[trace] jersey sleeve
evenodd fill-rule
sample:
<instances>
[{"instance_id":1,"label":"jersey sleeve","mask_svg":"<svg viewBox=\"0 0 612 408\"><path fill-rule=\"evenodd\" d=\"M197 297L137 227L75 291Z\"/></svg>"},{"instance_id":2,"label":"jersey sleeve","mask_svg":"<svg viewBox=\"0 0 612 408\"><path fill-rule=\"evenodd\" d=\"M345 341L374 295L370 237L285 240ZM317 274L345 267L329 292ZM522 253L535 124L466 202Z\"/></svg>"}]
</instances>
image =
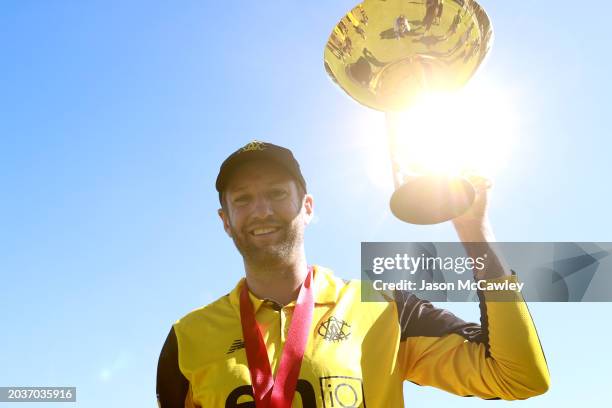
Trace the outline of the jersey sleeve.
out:
<instances>
[{"instance_id":1,"label":"jersey sleeve","mask_svg":"<svg viewBox=\"0 0 612 408\"><path fill-rule=\"evenodd\" d=\"M181 372L178 361L178 346L176 334L173 327L172 327L163 346L159 357L157 371L156 391L158 404L159 408L199 408L194 403L192 397L191 388L189 382Z\"/></svg>"},{"instance_id":2,"label":"jersey sleeve","mask_svg":"<svg viewBox=\"0 0 612 408\"><path fill-rule=\"evenodd\" d=\"M548 388L550 379L545 357L535 327L526 304L519 292L504 292L504 301L494 301L500 292L479 291L481 324L467 323L446 310L435 308L430 302L423 300L408 292L395 292L401 335L398 358L404 373L404 378L417 384L433 386L461 396L476 396L486 399L500 399L509 400L524 399L544 393ZM486 282L518 281L515 274L511 276L487 280Z\"/></svg>"}]
</instances>

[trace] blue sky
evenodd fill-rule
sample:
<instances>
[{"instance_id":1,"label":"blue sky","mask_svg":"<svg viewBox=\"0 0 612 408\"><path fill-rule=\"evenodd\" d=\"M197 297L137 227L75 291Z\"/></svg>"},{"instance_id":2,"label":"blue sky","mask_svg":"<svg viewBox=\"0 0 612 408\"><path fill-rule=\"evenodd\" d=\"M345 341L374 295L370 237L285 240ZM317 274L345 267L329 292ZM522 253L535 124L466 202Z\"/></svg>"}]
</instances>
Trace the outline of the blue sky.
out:
<instances>
[{"instance_id":1,"label":"blue sky","mask_svg":"<svg viewBox=\"0 0 612 408\"><path fill-rule=\"evenodd\" d=\"M219 164L232 151L254 138L290 146L301 163L316 204L317 219L306 232L308 261L332 267L340 277L358 277L360 241L456 241L452 225L414 226L395 221L388 209L392 181L374 182L367 163L385 162L384 144L382 115L354 103L326 78L322 61L323 46L335 22L354 5L353 1L311 2L27 2L4 3L0 16L0 325L0 385L76 385L80 407L155 406L155 372L158 354L173 320L229 291L242 274L242 262L215 215L218 204L214 183ZM495 175L490 215L499 241L612 241L610 212L610 103L612 63L605 31L612 7L601 0L578 5L568 1L523 3L482 1L494 25L496 37L492 52L476 79L495 84L511 94L520 120L510 162ZM519 404L526 407L568 406L572 403L597 403L607 398L610 358L608 350L610 304L530 304L551 370L552 388L547 395ZM457 407L491 404L406 384L406 406L453 404ZM476 304L446 304L467 321L479 318Z\"/></svg>"}]
</instances>

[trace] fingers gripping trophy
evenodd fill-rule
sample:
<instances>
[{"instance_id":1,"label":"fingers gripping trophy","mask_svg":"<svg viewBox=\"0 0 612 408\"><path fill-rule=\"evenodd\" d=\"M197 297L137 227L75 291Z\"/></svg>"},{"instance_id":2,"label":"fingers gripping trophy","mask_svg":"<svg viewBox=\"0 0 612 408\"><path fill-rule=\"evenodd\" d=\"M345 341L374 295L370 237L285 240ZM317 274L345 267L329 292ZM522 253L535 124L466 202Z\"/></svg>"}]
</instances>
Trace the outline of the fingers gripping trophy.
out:
<instances>
[{"instance_id":1,"label":"fingers gripping trophy","mask_svg":"<svg viewBox=\"0 0 612 408\"><path fill-rule=\"evenodd\" d=\"M467 83L482 63L492 44L493 34L489 19L484 10L473 0L365 0L346 14L332 30L324 51L324 66L331 79L356 101L366 106L386 113L387 130L395 189L390 201L391 212L401 220L415 224L435 224L458 217L469 209L475 198L475 187L463 176L436 173L403 168L398 153L398 114L413 106L424 93L457 90ZM427 138L426 132L414 136Z\"/></svg>"}]
</instances>

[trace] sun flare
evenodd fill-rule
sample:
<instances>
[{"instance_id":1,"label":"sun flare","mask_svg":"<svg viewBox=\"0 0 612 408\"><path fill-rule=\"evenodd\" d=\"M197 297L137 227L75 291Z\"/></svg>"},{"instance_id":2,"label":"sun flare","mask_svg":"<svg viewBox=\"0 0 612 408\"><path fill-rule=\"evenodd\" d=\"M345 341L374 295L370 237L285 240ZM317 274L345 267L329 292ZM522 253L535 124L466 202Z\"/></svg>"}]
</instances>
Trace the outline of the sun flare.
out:
<instances>
[{"instance_id":1,"label":"sun flare","mask_svg":"<svg viewBox=\"0 0 612 408\"><path fill-rule=\"evenodd\" d=\"M510 99L496 87L472 85L453 93L440 93L424 95L408 110L395 114L396 142L393 154L404 174L415 174L439 173L451 175L474 173L490 177L503 167L509 158L511 148L516 136L516 114Z\"/></svg>"}]
</instances>

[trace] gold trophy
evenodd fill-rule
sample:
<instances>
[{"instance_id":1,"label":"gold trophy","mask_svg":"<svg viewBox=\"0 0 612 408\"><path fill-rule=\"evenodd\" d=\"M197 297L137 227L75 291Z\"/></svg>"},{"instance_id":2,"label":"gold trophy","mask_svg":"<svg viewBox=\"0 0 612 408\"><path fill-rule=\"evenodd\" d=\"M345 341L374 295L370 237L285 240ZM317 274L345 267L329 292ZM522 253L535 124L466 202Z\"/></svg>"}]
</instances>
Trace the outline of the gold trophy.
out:
<instances>
[{"instance_id":1,"label":"gold trophy","mask_svg":"<svg viewBox=\"0 0 612 408\"><path fill-rule=\"evenodd\" d=\"M401 220L415 224L433 224L449 220L463 214L473 203L475 191L471 183L464 177L445 174L427 173L402 169L397 153L397 115L416 103L418 97L430 92L449 91L461 88L473 75L489 51L493 38L493 34L489 19L484 10L474 0L365 0L346 14L334 28L327 42L324 54L324 66L331 79L356 101L368 107L385 112L395 190L390 201L391 212Z\"/></svg>"}]
</instances>

